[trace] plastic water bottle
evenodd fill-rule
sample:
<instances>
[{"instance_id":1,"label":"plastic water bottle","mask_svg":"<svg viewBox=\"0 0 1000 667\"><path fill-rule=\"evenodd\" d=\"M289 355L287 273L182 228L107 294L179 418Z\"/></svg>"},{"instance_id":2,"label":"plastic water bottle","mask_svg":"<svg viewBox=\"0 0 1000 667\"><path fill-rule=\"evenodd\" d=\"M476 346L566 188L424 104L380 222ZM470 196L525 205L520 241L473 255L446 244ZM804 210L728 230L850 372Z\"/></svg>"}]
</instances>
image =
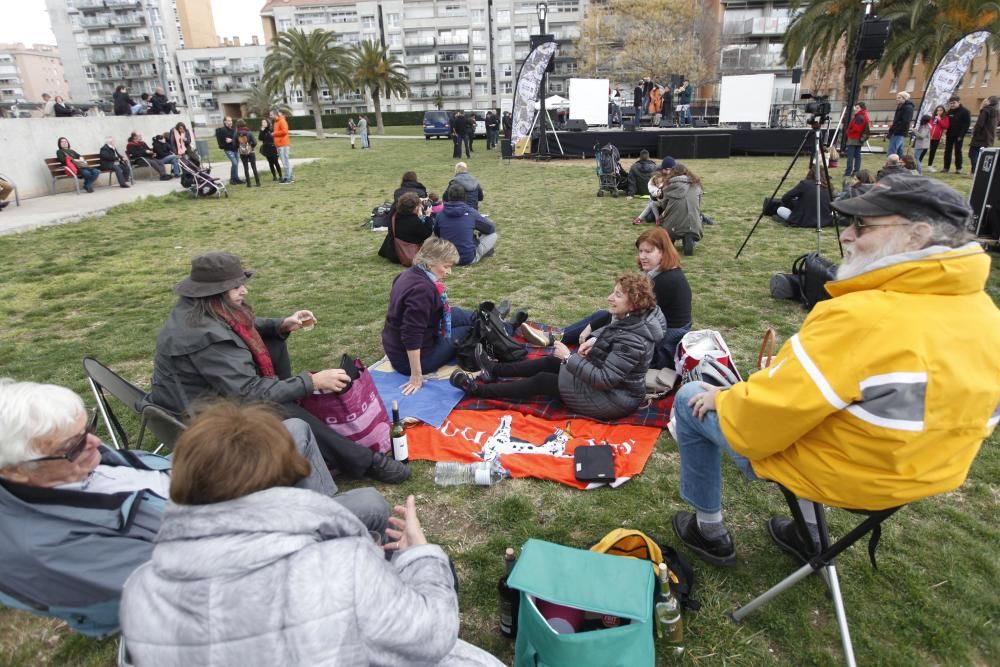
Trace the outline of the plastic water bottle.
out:
<instances>
[{"instance_id":1,"label":"plastic water bottle","mask_svg":"<svg viewBox=\"0 0 1000 667\"><path fill-rule=\"evenodd\" d=\"M439 485L455 485L470 484L490 486L503 479L510 477L510 473L501 466L499 459L495 459L491 462L468 463L452 462L437 462L435 469L435 483Z\"/></svg>"}]
</instances>

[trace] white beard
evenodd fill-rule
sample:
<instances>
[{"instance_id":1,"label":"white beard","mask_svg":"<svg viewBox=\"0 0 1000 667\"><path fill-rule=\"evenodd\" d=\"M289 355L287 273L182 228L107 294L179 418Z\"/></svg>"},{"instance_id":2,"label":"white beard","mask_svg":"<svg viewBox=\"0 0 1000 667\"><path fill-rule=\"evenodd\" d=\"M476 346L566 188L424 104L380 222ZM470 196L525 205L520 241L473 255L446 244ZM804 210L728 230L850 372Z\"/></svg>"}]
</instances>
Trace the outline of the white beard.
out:
<instances>
[{"instance_id":1,"label":"white beard","mask_svg":"<svg viewBox=\"0 0 1000 667\"><path fill-rule=\"evenodd\" d=\"M907 251L908 238L907 234L896 231L885 243L874 250L867 253L856 252L853 248L854 244L844 244L845 258L837 269L837 280L845 280L864 273L871 264L886 257Z\"/></svg>"}]
</instances>

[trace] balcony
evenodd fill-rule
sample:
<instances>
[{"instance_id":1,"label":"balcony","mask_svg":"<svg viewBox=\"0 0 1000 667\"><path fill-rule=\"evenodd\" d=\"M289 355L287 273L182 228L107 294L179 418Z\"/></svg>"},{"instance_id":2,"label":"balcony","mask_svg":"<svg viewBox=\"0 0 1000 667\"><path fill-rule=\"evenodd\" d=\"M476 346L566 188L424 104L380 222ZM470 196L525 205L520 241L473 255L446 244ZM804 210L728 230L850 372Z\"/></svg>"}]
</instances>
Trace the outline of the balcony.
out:
<instances>
[{"instance_id":1,"label":"balcony","mask_svg":"<svg viewBox=\"0 0 1000 667\"><path fill-rule=\"evenodd\" d=\"M448 73L442 72L439 79L443 82L468 82L471 77L471 73L467 72L463 74L463 73L452 72Z\"/></svg>"},{"instance_id":2,"label":"balcony","mask_svg":"<svg viewBox=\"0 0 1000 667\"><path fill-rule=\"evenodd\" d=\"M417 84L436 83L438 80L438 76L434 74L416 73L408 76L408 82L412 84Z\"/></svg>"},{"instance_id":3,"label":"balcony","mask_svg":"<svg viewBox=\"0 0 1000 667\"><path fill-rule=\"evenodd\" d=\"M200 103L199 107L203 109L212 110L218 110L218 105L217 100L211 99L209 100L204 100Z\"/></svg>"},{"instance_id":4,"label":"balcony","mask_svg":"<svg viewBox=\"0 0 1000 667\"><path fill-rule=\"evenodd\" d=\"M456 86L458 87L443 88L441 91L441 95L446 98L467 98L472 96L472 90L471 86Z\"/></svg>"},{"instance_id":5,"label":"balcony","mask_svg":"<svg viewBox=\"0 0 1000 667\"><path fill-rule=\"evenodd\" d=\"M439 35L437 41L438 45L446 46L449 45L468 45L469 41L468 35L464 36L446 35Z\"/></svg>"},{"instance_id":6,"label":"balcony","mask_svg":"<svg viewBox=\"0 0 1000 667\"><path fill-rule=\"evenodd\" d=\"M753 51L732 49L728 51L723 51L721 63L721 68L725 70L782 70L790 69L778 53L761 53Z\"/></svg>"},{"instance_id":7,"label":"balcony","mask_svg":"<svg viewBox=\"0 0 1000 667\"><path fill-rule=\"evenodd\" d=\"M139 0L104 0L104 5L111 9L125 9L138 8L142 5Z\"/></svg>"},{"instance_id":8,"label":"balcony","mask_svg":"<svg viewBox=\"0 0 1000 667\"><path fill-rule=\"evenodd\" d=\"M789 17L758 17L739 21L729 21L724 23L723 31L724 35L741 36L780 36L785 34L791 21Z\"/></svg>"},{"instance_id":9,"label":"balcony","mask_svg":"<svg viewBox=\"0 0 1000 667\"><path fill-rule=\"evenodd\" d=\"M124 15L115 17L111 22L115 27L133 27L145 25L145 16L138 14L134 14L132 15Z\"/></svg>"},{"instance_id":10,"label":"balcony","mask_svg":"<svg viewBox=\"0 0 1000 667\"><path fill-rule=\"evenodd\" d=\"M229 73L234 74L244 74L248 73L253 74L257 73L261 70L257 66L251 65L232 65L226 68Z\"/></svg>"},{"instance_id":11,"label":"balcony","mask_svg":"<svg viewBox=\"0 0 1000 667\"><path fill-rule=\"evenodd\" d=\"M195 67L195 73L201 76L220 76L226 74L226 67Z\"/></svg>"},{"instance_id":12,"label":"balcony","mask_svg":"<svg viewBox=\"0 0 1000 667\"><path fill-rule=\"evenodd\" d=\"M153 51L148 49L143 49L133 52L126 52L120 59L121 62L143 62L155 59L154 58Z\"/></svg>"},{"instance_id":13,"label":"balcony","mask_svg":"<svg viewBox=\"0 0 1000 667\"><path fill-rule=\"evenodd\" d=\"M136 44L147 43L151 40L148 35L125 35L116 37L111 43L120 44ZM96 42L91 41L91 44L95 44Z\"/></svg>"},{"instance_id":14,"label":"balcony","mask_svg":"<svg viewBox=\"0 0 1000 667\"><path fill-rule=\"evenodd\" d=\"M440 64L453 63L466 63L470 62L470 57L468 53L443 52L438 55Z\"/></svg>"},{"instance_id":15,"label":"balcony","mask_svg":"<svg viewBox=\"0 0 1000 667\"><path fill-rule=\"evenodd\" d=\"M415 100L434 100L440 93L436 90L411 90L409 97Z\"/></svg>"},{"instance_id":16,"label":"balcony","mask_svg":"<svg viewBox=\"0 0 1000 667\"><path fill-rule=\"evenodd\" d=\"M119 62L124 57L124 52L111 52L109 53L93 53L91 56L90 61L95 64L111 64Z\"/></svg>"},{"instance_id":17,"label":"balcony","mask_svg":"<svg viewBox=\"0 0 1000 667\"><path fill-rule=\"evenodd\" d=\"M248 83L242 82L233 83L227 84L224 87L225 92L247 92L253 89L255 84Z\"/></svg>"},{"instance_id":18,"label":"balcony","mask_svg":"<svg viewBox=\"0 0 1000 667\"><path fill-rule=\"evenodd\" d=\"M85 18L80 20L80 27L86 30L104 30L113 26L110 20L106 18Z\"/></svg>"},{"instance_id":19,"label":"balcony","mask_svg":"<svg viewBox=\"0 0 1000 667\"><path fill-rule=\"evenodd\" d=\"M418 56L406 56L404 59L404 64L408 66L415 65L421 65L434 64L437 62L437 58L435 54L422 54Z\"/></svg>"},{"instance_id":20,"label":"balcony","mask_svg":"<svg viewBox=\"0 0 1000 667\"><path fill-rule=\"evenodd\" d=\"M413 38L404 38L403 44L407 49L422 48L434 48L436 45L436 39L431 37L415 37Z\"/></svg>"},{"instance_id":21,"label":"balcony","mask_svg":"<svg viewBox=\"0 0 1000 667\"><path fill-rule=\"evenodd\" d=\"M104 9L104 3L100 0L81 0L75 4L74 8L83 13L90 13Z\"/></svg>"}]
</instances>

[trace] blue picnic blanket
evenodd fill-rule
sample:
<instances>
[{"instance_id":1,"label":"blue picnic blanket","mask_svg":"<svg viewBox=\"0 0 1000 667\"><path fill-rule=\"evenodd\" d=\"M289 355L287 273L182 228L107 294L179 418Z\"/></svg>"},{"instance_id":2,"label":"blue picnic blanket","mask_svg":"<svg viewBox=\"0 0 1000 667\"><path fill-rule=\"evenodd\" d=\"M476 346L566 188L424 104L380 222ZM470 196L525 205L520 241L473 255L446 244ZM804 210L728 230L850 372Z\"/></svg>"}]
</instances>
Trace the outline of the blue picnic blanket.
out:
<instances>
[{"instance_id":1,"label":"blue picnic blanket","mask_svg":"<svg viewBox=\"0 0 1000 667\"><path fill-rule=\"evenodd\" d=\"M401 418L413 417L435 428L440 428L449 413L464 396L462 390L452 386L447 378L437 379L426 379L420 390L408 396L403 395L401 387L408 381L409 377L394 371L371 370L372 377L387 411L391 416L391 407L393 399L398 402Z\"/></svg>"}]
</instances>

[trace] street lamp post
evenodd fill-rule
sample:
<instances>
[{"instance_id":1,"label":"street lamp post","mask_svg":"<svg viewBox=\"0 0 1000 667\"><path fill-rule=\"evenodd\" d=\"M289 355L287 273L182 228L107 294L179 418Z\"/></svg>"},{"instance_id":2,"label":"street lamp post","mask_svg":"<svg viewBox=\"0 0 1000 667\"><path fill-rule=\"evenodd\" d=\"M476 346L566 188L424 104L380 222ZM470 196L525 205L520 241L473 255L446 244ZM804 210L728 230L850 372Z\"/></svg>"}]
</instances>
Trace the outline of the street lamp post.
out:
<instances>
[{"instance_id":1,"label":"street lamp post","mask_svg":"<svg viewBox=\"0 0 1000 667\"><path fill-rule=\"evenodd\" d=\"M536 154L542 156L549 156L549 149L547 139L546 124L547 114L546 116L545 101L547 76L544 69L542 73L539 101L539 128L540 132L538 145ZM540 35L546 35L547 2L539 2L536 6L536 11L539 21L540 31Z\"/></svg>"}]
</instances>

